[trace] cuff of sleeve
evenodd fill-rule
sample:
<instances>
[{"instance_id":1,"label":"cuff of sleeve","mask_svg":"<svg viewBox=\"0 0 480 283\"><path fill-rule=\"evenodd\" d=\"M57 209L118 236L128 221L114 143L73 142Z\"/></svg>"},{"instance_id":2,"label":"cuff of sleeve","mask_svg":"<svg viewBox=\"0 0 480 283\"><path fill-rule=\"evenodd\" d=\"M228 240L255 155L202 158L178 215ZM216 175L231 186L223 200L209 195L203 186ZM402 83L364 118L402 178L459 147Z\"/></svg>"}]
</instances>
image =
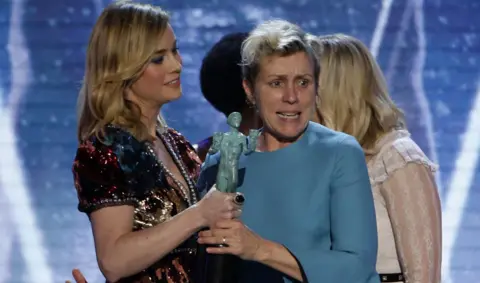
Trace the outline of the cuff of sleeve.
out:
<instances>
[{"instance_id":1,"label":"cuff of sleeve","mask_svg":"<svg viewBox=\"0 0 480 283\"><path fill-rule=\"evenodd\" d=\"M119 206L124 205L135 206L138 202L137 198L133 197L127 197L125 198L118 199L118 198L107 199L103 199L98 201L92 202L80 202L78 206L79 211L84 213L89 214L93 212L102 208L114 206Z\"/></svg>"}]
</instances>

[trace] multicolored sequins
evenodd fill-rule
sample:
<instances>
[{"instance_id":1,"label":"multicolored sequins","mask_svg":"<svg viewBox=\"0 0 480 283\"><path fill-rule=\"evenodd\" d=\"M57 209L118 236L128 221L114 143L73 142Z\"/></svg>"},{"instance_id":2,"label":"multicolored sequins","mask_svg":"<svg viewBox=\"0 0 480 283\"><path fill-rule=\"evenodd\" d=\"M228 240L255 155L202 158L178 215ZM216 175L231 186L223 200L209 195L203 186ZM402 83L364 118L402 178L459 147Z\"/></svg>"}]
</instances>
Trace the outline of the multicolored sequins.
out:
<instances>
[{"instance_id":1,"label":"multicolored sequins","mask_svg":"<svg viewBox=\"0 0 480 283\"><path fill-rule=\"evenodd\" d=\"M146 142L140 142L129 133L115 126L108 126L105 132L105 138L101 141L94 137L79 146L73 166L74 181L79 201L78 209L88 214L94 211L109 206L130 205L135 206L133 224L133 232L154 226L169 219L187 208L191 202L175 181L168 178ZM197 247L196 240L192 237L155 264L139 273L119 282L129 282L186 283L191 282ZM199 174L201 162L191 144L179 133L170 128L162 134L162 140L179 167L191 182L195 183Z\"/></svg>"}]
</instances>

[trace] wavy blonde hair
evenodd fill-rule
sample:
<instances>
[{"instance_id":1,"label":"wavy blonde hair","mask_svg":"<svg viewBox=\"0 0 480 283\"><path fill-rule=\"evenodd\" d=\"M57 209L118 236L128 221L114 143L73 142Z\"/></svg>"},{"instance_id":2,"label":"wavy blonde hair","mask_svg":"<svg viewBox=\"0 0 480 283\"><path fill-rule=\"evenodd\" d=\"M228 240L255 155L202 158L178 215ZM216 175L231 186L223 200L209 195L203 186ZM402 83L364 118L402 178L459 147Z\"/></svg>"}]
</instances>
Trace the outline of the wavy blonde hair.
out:
<instances>
[{"instance_id":1,"label":"wavy blonde hair","mask_svg":"<svg viewBox=\"0 0 480 283\"><path fill-rule=\"evenodd\" d=\"M85 75L82 87L79 94L78 103L78 124L77 135L80 143L93 135L99 138L103 136L106 124L115 124L127 130L139 140L145 140L151 138L146 126L141 120L142 114L139 106L126 99L125 92L142 74L158 47L158 41L169 23L169 15L161 8L150 5L136 3L129 1L118 1L107 6L99 17L92 31L87 49ZM165 124L163 118L159 116L159 123Z\"/></svg>"},{"instance_id":2,"label":"wavy blonde hair","mask_svg":"<svg viewBox=\"0 0 480 283\"><path fill-rule=\"evenodd\" d=\"M389 95L386 82L382 72L376 61L366 46L359 40L351 36L339 34L316 37L309 36L308 38L319 59L322 70L319 81L319 95L317 101L317 113L320 123L332 129L346 133L355 137L362 147L367 151L373 148L377 140L386 133L396 128L406 128L403 112L397 107Z\"/></svg>"}]
</instances>

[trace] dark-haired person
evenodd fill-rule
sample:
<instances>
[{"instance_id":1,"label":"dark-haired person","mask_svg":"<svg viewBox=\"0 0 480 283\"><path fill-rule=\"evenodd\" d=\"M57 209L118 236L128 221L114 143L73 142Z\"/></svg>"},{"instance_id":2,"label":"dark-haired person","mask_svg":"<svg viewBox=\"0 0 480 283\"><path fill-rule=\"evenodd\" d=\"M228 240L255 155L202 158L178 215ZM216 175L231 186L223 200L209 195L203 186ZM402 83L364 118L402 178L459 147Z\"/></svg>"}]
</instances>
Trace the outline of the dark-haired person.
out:
<instances>
[{"instance_id":1,"label":"dark-haired person","mask_svg":"<svg viewBox=\"0 0 480 283\"><path fill-rule=\"evenodd\" d=\"M233 32L225 35L208 51L202 62L200 73L200 82L201 90L206 100L218 111L222 113L227 117L231 112L238 112L242 114L242 122L240 126L240 131L246 135L250 129L260 128L261 122L257 115L255 110L247 101L246 95L242 85L242 73L240 64L241 60L241 47L244 40L248 37L248 33L242 32ZM197 151L201 160L204 160L211 145L212 137L208 137L197 144Z\"/></svg>"}]
</instances>

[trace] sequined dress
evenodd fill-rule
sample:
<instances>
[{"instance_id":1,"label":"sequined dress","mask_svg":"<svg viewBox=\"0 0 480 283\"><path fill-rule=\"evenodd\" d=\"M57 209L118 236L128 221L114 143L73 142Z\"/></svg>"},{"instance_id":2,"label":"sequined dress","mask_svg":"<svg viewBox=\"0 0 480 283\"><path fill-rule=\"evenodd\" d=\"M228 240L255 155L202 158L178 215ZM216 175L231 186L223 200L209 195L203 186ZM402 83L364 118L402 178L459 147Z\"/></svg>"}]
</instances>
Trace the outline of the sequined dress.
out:
<instances>
[{"instance_id":1,"label":"sequined dress","mask_svg":"<svg viewBox=\"0 0 480 283\"><path fill-rule=\"evenodd\" d=\"M109 206L129 205L134 206L133 231L145 229L163 222L184 210L197 200L198 196L194 186L198 176L201 162L193 148L183 136L174 130L169 128L158 134L188 184L188 188L182 187L157 158L150 143L139 141L126 131L114 126L107 126L103 143L94 137L80 144L74 161L73 168L74 181L79 201L78 209L87 214L99 209ZM120 282L192 283L196 261L197 244L193 236L160 260L148 268L130 277L122 279Z\"/></svg>"}]
</instances>

